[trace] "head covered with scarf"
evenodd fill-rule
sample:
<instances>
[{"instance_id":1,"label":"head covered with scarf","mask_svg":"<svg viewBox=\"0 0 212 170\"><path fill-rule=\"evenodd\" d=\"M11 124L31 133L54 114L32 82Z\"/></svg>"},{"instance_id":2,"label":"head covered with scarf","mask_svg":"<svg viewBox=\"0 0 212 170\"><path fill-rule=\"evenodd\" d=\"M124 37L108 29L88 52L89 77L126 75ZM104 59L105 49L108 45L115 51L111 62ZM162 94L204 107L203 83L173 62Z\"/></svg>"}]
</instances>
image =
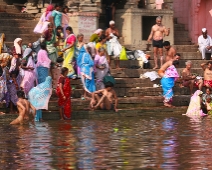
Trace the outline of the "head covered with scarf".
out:
<instances>
[{"instance_id":1,"label":"head covered with scarf","mask_svg":"<svg viewBox=\"0 0 212 170\"><path fill-rule=\"evenodd\" d=\"M17 54L21 54L22 53L21 46L17 43L23 40L20 38L16 38L14 41L14 46Z\"/></svg>"},{"instance_id":2,"label":"head covered with scarf","mask_svg":"<svg viewBox=\"0 0 212 170\"><path fill-rule=\"evenodd\" d=\"M49 12L53 11L54 10L54 6L50 4L50 5L47 6L46 12L45 16L47 16Z\"/></svg>"}]
</instances>

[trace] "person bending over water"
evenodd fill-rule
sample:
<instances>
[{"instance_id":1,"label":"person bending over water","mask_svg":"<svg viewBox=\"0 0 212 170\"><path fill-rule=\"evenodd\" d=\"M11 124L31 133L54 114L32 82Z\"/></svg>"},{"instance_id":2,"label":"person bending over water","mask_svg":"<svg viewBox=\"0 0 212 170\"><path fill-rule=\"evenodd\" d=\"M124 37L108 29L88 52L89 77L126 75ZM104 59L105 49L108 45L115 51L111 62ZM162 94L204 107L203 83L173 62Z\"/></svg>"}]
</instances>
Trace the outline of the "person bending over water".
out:
<instances>
[{"instance_id":1,"label":"person bending over water","mask_svg":"<svg viewBox=\"0 0 212 170\"><path fill-rule=\"evenodd\" d=\"M116 93L113 88L113 83L109 82L108 82L106 83L105 84L105 88L101 90L97 91L93 93L92 94L92 99L90 105L92 109L97 109L99 107L103 110L115 110L113 111L118 112L117 106L118 104L118 99ZM115 102L115 104L113 104L113 99Z\"/></svg>"},{"instance_id":2,"label":"person bending over water","mask_svg":"<svg viewBox=\"0 0 212 170\"><path fill-rule=\"evenodd\" d=\"M172 107L172 99L174 94L172 88L174 87L175 81L178 77L179 79L179 75L175 67L179 65L179 61L177 60L171 60L162 65L162 66L158 72L159 76L162 77L161 81L163 92L164 101L164 106L171 107Z\"/></svg>"},{"instance_id":3,"label":"person bending over water","mask_svg":"<svg viewBox=\"0 0 212 170\"><path fill-rule=\"evenodd\" d=\"M33 121L34 119L36 110L34 106L30 105L32 104L24 98L25 95L23 91L18 91L17 94L18 98L17 107L19 114L18 118L17 118L10 123L11 125L18 124L23 124L23 121L24 119L29 120L29 113L31 108L33 112Z\"/></svg>"}]
</instances>

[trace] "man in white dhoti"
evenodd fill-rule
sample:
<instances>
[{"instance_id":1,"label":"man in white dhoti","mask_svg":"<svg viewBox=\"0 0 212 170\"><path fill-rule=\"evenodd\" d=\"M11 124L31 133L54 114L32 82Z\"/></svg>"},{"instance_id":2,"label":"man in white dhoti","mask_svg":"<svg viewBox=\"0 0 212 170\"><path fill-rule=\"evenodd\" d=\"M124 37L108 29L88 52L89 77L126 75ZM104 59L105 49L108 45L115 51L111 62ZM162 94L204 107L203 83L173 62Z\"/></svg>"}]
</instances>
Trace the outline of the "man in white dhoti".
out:
<instances>
[{"instance_id":1,"label":"man in white dhoti","mask_svg":"<svg viewBox=\"0 0 212 170\"><path fill-rule=\"evenodd\" d=\"M202 30L202 35L200 35L198 39L199 51L200 51L202 55L202 58L204 61L205 57L205 53L211 53L211 59L212 57L212 40L210 36L208 35L207 34L207 30L208 29L204 28Z\"/></svg>"}]
</instances>

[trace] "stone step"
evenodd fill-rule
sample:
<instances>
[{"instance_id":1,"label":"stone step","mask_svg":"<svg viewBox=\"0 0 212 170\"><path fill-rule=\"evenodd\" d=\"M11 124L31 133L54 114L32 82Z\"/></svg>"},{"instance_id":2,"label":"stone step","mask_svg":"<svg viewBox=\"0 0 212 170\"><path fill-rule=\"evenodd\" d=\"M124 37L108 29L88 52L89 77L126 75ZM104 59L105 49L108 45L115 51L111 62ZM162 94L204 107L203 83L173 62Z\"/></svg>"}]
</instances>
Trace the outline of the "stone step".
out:
<instances>
[{"instance_id":1,"label":"stone step","mask_svg":"<svg viewBox=\"0 0 212 170\"><path fill-rule=\"evenodd\" d=\"M175 36L175 37L174 41L177 42L190 42L192 40L187 36Z\"/></svg>"},{"instance_id":2,"label":"stone step","mask_svg":"<svg viewBox=\"0 0 212 170\"><path fill-rule=\"evenodd\" d=\"M19 37L22 38L23 42L23 44L28 44L29 42L33 42L37 41L40 36L37 34L31 34L33 35L27 34L9 34L11 35L6 35L7 37L6 38L6 42L5 42L7 45L7 42L12 42L17 38Z\"/></svg>"},{"instance_id":3,"label":"stone step","mask_svg":"<svg viewBox=\"0 0 212 170\"><path fill-rule=\"evenodd\" d=\"M138 87L135 88L117 87L116 84L114 88L116 92L118 97L126 97L124 96L131 97L148 96L162 96L163 92L161 87L155 88L151 86L152 87L142 87L142 85L141 84L137 84ZM189 95L190 93L189 88L185 87L180 88L179 85L178 87L174 87L174 94L179 95ZM74 89L76 90L72 90L72 95L70 95L74 98L81 98L82 95L83 97L84 91L83 89Z\"/></svg>"},{"instance_id":4,"label":"stone step","mask_svg":"<svg viewBox=\"0 0 212 170\"><path fill-rule=\"evenodd\" d=\"M114 77L119 78L139 78L141 74L143 74L147 72L154 71L156 71L157 73L158 69L152 70L154 69L120 69L122 70L111 69L111 73ZM200 68L192 68L192 73L197 73L195 74L203 75L203 70ZM177 69L179 74L180 73L181 73L183 69L184 68L179 68Z\"/></svg>"},{"instance_id":5,"label":"stone step","mask_svg":"<svg viewBox=\"0 0 212 170\"><path fill-rule=\"evenodd\" d=\"M199 47L196 45L173 45L178 51L187 52L193 52L193 50L195 50Z\"/></svg>"},{"instance_id":6,"label":"stone step","mask_svg":"<svg viewBox=\"0 0 212 170\"><path fill-rule=\"evenodd\" d=\"M16 34L25 34L34 35L34 31L33 33L34 27L27 27L21 26L23 27L17 27L15 31ZM1 26L0 31L1 32L5 33L6 36L10 36L10 33L14 31L14 27L6 26Z\"/></svg>"},{"instance_id":7,"label":"stone step","mask_svg":"<svg viewBox=\"0 0 212 170\"><path fill-rule=\"evenodd\" d=\"M178 54L179 52L181 56L180 60L201 60L202 59L201 54L197 48L197 51L195 52L183 52L177 51ZM145 52L151 56L150 59L151 61L153 59L154 53L152 52ZM165 50L163 54L164 54L165 57Z\"/></svg>"},{"instance_id":8,"label":"stone step","mask_svg":"<svg viewBox=\"0 0 212 170\"><path fill-rule=\"evenodd\" d=\"M185 37L183 36L188 37L189 37L189 35L188 31L176 31L175 29L174 36L175 38L179 36L180 37Z\"/></svg>"},{"instance_id":9,"label":"stone step","mask_svg":"<svg viewBox=\"0 0 212 170\"><path fill-rule=\"evenodd\" d=\"M174 44L177 45L192 45L191 41L187 42L188 41L184 42L186 41L174 41Z\"/></svg>"},{"instance_id":10,"label":"stone step","mask_svg":"<svg viewBox=\"0 0 212 170\"><path fill-rule=\"evenodd\" d=\"M163 115L164 114L169 115L167 114L174 115L178 114L180 115L185 114L187 110L187 107L183 106L174 108L169 108L161 106L162 107L144 107L133 109L135 108L123 109L119 109L119 112L117 113L110 111L100 110L92 111L86 110L88 111L78 110L73 110L71 116L72 114L72 120L79 119L93 119L97 118L97 119L101 118L122 117L129 117L148 116L149 114L156 113L157 113L157 116ZM43 111L43 120L59 120L60 118L60 116L58 111ZM9 116L11 115L8 114L4 115L4 120L5 118L6 117L11 117Z\"/></svg>"},{"instance_id":11,"label":"stone step","mask_svg":"<svg viewBox=\"0 0 212 170\"><path fill-rule=\"evenodd\" d=\"M4 17L4 21L6 19L10 19L11 21L17 19L34 20L33 19L35 18L34 15L26 13L20 13L22 12L18 13L10 13L2 12L4 13L0 13L0 18L3 19Z\"/></svg>"},{"instance_id":12,"label":"stone step","mask_svg":"<svg viewBox=\"0 0 212 170\"><path fill-rule=\"evenodd\" d=\"M119 97L118 100L118 108L121 109L133 108L150 107L158 107L163 106L163 97L161 96L143 96L141 97ZM75 99L71 99L72 109L73 111L82 110L88 110L89 108L89 102L91 102L87 100ZM173 105L178 106L188 106L190 101L190 95L175 95L173 98ZM58 111L59 108L58 107L57 100L50 100L49 105L49 111Z\"/></svg>"},{"instance_id":13,"label":"stone step","mask_svg":"<svg viewBox=\"0 0 212 170\"><path fill-rule=\"evenodd\" d=\"M124 61L120 61L120 67L123 68L127 68L131 69L134 66L140 66L139 61L137 60L122 60ZM200 58L199 60L192 60L192 67L195 68L200 68L200 65L204 62L201 60L201 55L199 58ZM178 63L180 63L178 67L181 68L185 68L185 62L189 60L185 59L187 60L183 59L178 61L180 62ZM154 61L152 56L150 61L149 59L150 67L151 68L155 67L154 66ZM111 68L115 69L115 65L114 61L111 61ZM158 56L158 64L160 64L160 61Z\"/></svg>"},{"instance_id":14,"label":"stone step","mask_svg":"<svg viewBox=\"0 0 212 170\"><path fill-rule=\"evenodd\" d=\"M0 29L5 26L6 27L12 27L10 28L18 27L16 28L22 27L20 28L25 27L35 27L38 22L32 19L25 19L24 17L22 20L20 16L20 19L10 19L10 22L8 22L8 19L4 19L6 18L0 16L0 20L1 24L2 27Z\"/></svg>"}]
</instances>

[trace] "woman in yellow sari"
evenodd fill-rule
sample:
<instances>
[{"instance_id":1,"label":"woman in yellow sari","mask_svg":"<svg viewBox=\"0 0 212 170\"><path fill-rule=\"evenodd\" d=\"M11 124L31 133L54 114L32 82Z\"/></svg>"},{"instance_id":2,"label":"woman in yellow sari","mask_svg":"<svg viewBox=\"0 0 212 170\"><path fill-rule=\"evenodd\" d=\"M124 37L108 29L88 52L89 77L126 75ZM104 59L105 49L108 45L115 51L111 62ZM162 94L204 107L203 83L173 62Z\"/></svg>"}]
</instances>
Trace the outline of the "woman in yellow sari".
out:
<instances>
[{"instance_id":1,"label":"woman in yellow sari","mask_svg":"<svg viewBox=\"0 0 212 170\"><path fill-rule=\"evenodd\" d=\"M75 79L76 77L76 76L72 63L74 57L75 51L75 46L76 38L71 27L67 27L66 30L67 36L64 43L64 49L60 50L65 53L63 55L64 59L63 66L64 67L68 68L69 71L67 76L70 78Z\"/></svg>"}]
</instances>

